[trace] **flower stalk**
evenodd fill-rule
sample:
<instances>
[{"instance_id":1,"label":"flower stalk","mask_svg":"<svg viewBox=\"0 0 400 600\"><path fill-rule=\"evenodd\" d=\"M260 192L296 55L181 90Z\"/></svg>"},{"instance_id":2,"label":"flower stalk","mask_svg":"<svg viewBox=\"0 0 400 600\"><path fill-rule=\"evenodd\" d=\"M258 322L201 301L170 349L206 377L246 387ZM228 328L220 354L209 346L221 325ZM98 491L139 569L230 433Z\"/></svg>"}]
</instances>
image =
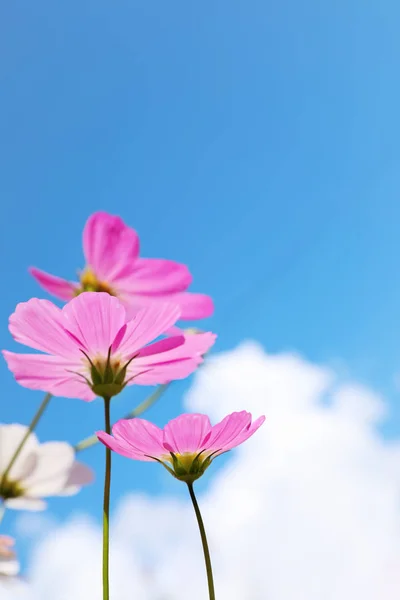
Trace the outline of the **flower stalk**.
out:
<instances>
[{"instance_id":1,"label":"flower stalk","mask_svg":"<svg viewBox=\"0 0 400 600\"><path fill-rule=\"evenodd\" d=\"M29 437L36 427L38 423L46 409L52 397L52 394L47 393L44 398L40 405L31 422L25 434L22 438L14 453L11 458L9 463L2 475L1 482L5 481L11 469L15 463Z\"/></svg>"},{"instance_id":2,"label":"flower stalk","mask_svg":"<svg viewBox=\"0 0 400 600\"><path fill-rule=\"evenodd\" d=\"M158 386L156 390L151 394L141 403L134 409L127 414L123 419L132 419L140 416L141 415L158 401L170 385L169 383ZM85 438L79 442L74 446L75 452L79 452L87 449L97 444L99 441L96 435L92 435Z\"/></svg>"},{"instance_id":3,"label":"flower stalk","mask_svg":"<svg viewBox=\"0 0 400 600\"><path fill-rule=\"evenodd\" d=\"M109 448L106 448L105 463L104 495L103 508L103 574L103 600L109 600L109 521L111 474L111 452ZM110 397L105 396L104 399L105 421L105 429L109 434L111 431L110 408Z\"/></svg>"},{"instance_id":4,"label":"flower stalk","mask_svg":"<svg viewBox=\"0 0 400 600\"><path fill-rule=\"evenodd\" d=\"M208 585L209 595L209 600L215 600L215 593L212 569L211 561L207 538L203 521L199 506L194 492L193 483L188 483L188 488L196 516L199 528L202 543L206 569Z\"/></svg>"}]
</instances>

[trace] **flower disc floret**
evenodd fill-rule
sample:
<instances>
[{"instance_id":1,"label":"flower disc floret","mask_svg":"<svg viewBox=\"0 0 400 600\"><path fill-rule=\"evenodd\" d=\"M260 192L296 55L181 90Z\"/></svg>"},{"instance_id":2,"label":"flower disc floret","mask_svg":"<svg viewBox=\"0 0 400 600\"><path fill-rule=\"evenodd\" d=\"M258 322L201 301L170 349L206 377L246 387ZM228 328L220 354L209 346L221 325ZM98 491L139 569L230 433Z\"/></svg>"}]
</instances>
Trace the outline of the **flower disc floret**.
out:
<instances>
[{"instance_id":1,"label":"flower disc floret","mask_svg":"<svg viewBox=\"0 0 400 600\"><path fill-rule=\"evenodd\" d=\"M155 460L161 464L177 479L186 483L192 483L202 476L206 470L211 464L213 456L218 453L216 452L210 454L203 450L197 454L193 453L176 454L171 451L170 456L165 456L163 460L152 457Z\"/></svg>"}]
</instances>

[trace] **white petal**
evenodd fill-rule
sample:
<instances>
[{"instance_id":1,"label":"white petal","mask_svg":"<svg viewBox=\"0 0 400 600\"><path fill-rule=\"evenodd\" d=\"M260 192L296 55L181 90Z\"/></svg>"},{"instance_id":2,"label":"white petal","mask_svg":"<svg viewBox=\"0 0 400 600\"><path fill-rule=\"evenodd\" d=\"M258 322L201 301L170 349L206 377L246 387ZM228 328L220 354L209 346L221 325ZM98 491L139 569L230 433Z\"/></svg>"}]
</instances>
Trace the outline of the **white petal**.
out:
<instances>
[{"instance_id":1,"label":"white petal","mask_svg":"<svg viewBox=\"0 0 400 600\"><path fill-rule=\"evenodd\" d=\"M40 499L21 496L21 497L6 500L4 503L7 508L19 510L36 511L40 511L46 509L47 505L46 502Z\"/></svg>"},{"instance_id":2,"label":"white petal","mask_svg":"<svg viewBox=\"0 0 400 600\"><path fill-rule=\"evenodd\" d=\"M93 470L86 465L77 461L73 465L70 471L69 477L64 488L59 495L66 496L71 496L79 492L82 486L91 483L94 479L94 474Z\"/></svg>"},{"instance_id":3,"label":"white petal","mask_svg":"<svg viewBox=\"0 0 400 600\"><path fill-rule=\"evenodd\" d=\"M36 452L37 459L37 463L35 468L28 478L23 481L23 485L27 492L27 496L34 498L39 497L57 495L65 488L69 479L72 467L74 462L75 454L72 446L65 442L48 442L39 446Z\"/></svg>"},{"instance_id":4,"label":"white petal","mask_svg":"<svg viewBox=\"0 0 400 600\"><path fill-rule=\"evenodd\" d=\"M3 473L8 466L11 459L28 428L20 424L0 424L0 473ZM35 464L34 453L38 446L38 441L35 434L31 433L16 461L10 471L9 478L15 480L19 480L27 476Z\"/></svg>"},{"instance_id":5,"label":"white petal","mask_svg":"<svg viewBox=\"0 0 400 600\"><path fill-rule=\"evenodd\" d=\"M0 576L6 576L13 577L18 574L20 570L20 566L19 562L15 558L9 559L0 558Z\"/></svg>"}]
</instances>

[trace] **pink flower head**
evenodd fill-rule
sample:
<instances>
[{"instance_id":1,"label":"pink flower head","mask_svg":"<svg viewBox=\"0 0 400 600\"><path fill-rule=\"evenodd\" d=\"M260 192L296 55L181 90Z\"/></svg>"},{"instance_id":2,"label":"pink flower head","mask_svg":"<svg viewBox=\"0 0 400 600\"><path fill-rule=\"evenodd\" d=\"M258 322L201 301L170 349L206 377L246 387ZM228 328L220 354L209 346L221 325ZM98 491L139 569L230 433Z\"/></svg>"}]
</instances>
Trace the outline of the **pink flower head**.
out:
<instances>
[{"instance_id":1,"label":"pink flower head","mask_svg":"<svg viewBox=\"0 0 400 600\"><path fill-rule=\"evenodd\" d=\"M163 430L150 422L138 418L118 421L112 428L112 436L102 431L96 433L99 440L110 449L122 455L135 460L160 462L174 477L187 483L192 483L202 475L209 466L215 457L224 453L239 445L252 436L265 420L264 415L252 423L252 415L245 411L232 413L216 425L212 426L208 417L202 414L184 414L170 421Z\"/></svg>"},{"instance_id":2,"label":"pink flower head","mask_svg":"<svg viewBox=\"0 0 400 600\"><path fill-rule=\"evenodd\" d=\"M139 239L136 231L126 225L120 217L103 212L96 212L88 218L83 233L83 248L87 267L80 273L80 282L71 282L33 267L29 270L41 286L51 294L66 301L85 291L105 292L118 297L130 315L152 302L162 303L169 300L179 305L181 311L180 318L186 320L198 319L210 316L214 311L212 299L206 295L186 291L193 279L186 265L163 259L148 259L139 257Z\"/></svg>"},{"instance_id":3,"label":"pink flower head","mask_svg":"<svg viewBox=\"0 0 400 600\"><path fill-rule=\"evenodd\" d=\"M166 338L149 345L147 344L162 334L176 322L180 315L178 306L168 303L151 305L137 312L133 319L127 319L125 309L118 299L106 293L87 293L79 294L61 309L48 300L32 299L27 302L18 304L9 321L9 329L15 340L47 354L18 354L3 350L4 356L17 381L25 387L49 392L54 395L91 401L97 396L115 396L126 386L134 383L144 385L163 383L189 376L202 361L202 356L213 344L216 336L210 333L194 336L187 341L183 335Z\"/></svg>"}]
</instances>

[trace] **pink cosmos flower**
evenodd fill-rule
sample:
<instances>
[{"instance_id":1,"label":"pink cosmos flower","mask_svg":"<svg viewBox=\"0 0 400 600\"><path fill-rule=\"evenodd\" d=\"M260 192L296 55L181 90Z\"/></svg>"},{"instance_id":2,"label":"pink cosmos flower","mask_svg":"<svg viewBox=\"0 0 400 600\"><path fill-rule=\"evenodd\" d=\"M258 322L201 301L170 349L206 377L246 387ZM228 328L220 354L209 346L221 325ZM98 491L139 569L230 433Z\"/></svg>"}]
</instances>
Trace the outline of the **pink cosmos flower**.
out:
<instances>
[{"instance_id":1,"label":"pink cosmos flower","mask_svg":"<svg viewBox=\"0 0 400 600\"><path fill-rule=\"evenodd\" d=\"M67 301L84 291L106 292L119 298L131 316L139 309L153 302L162 302L170 300L179 305L181 311L180 318L186 320L198 319L210 316L214 309L212 299L207 295L188 292L187 289L193 279L186 265L163 259L139 258L139 239L136 231L127 226L120 217L103 212L97 212L90 216L83 230L83 249L87 265L80 275L80 282L71 282L33 267L29 270L41 286L51 294L63 300Z\"/></svg>"},{"instance_id":2,"label":"pink cosmos flower","mask_svg":"<svg viewBox=\"0 0 400 600\"><path fill-rule=\"evenodd\" d=\"M170 421L163 430L150 422L138 418L131 420L120 420L112 428L113 436L99 430L96 434L99 440L110 449L124 456L135 460L160 462L174 477L187 483L192 483L201 476L211 463L213 459L239 445L252 436L265 420L264 416L259 417L256 421L252 423L252 415L245 411L232 413L216 425L212 426L207 415L199 414L184 414Z\"/></svg>"},{"instance_id":3,"label":"pink cosmos flower","mask_svg":"<svg viewBox=\"0 0 400 600\"><path fill-rule=\"evenodd\" d=\"M9 321L9 329L16 341L47 354L19 354L7 351L2 352L17 381L25 387L49 392L54 395L91 401L97 396L112 396L118 394L125 386L134 384L151 385L183 378L191 374L202 361L202 356L213 344L216 336L211 333L200 334L196 336L176 336L163 339L147 346L148 343L162 334L175 323L180 316L180 309L174 304L153 304L139 311L133 319L127 318L125 309L118 299L106 293L87 293L79 294L61 309L48 300L32 299L27 302L18 304Z\"/></svg>"}]
</instances>

